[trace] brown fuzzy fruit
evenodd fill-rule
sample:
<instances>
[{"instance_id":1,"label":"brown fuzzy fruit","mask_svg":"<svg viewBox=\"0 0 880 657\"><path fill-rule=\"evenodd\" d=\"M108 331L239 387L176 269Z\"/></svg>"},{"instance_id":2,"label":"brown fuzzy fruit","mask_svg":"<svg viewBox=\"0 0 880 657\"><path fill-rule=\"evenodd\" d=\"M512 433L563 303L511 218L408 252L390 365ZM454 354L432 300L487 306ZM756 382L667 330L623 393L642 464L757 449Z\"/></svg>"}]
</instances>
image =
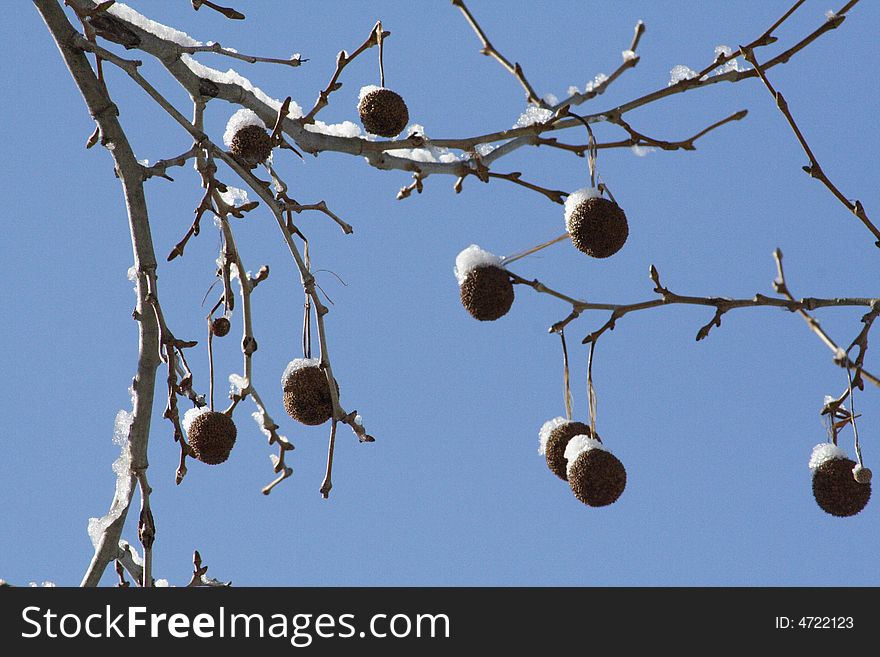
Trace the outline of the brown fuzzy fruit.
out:
<instances>
[{"instance_id":1,"label":"brown fuzzy fruit","mask_svg":"<svg viewBox=\"0 0 880 657\"><path fill-rule=\"evenodd\" d=\"M849 459L838 458L825 461L814 470L812 483L813 493L817 503L823 510L832 515L840 517L854 516L866 506L870 498L871 492L871 483L860 483L855 480L853 473L855 462Z\"/></svg>"},{"instance_id":2,"label":"brown fuzzy fruit","mask_svg":"<svg viewBox=\"0 0 880 657\"><path fill-rule=\"evenodd\" d=\"M609 505L616 501L625 489L626 481L626 472L622 463L611 453L603 449L590 449L578 455L568 470L568 478L572 491L578 499L589 506L598 507Z\"/></svg>"},{"instance_id":3,"label":"brown fuzzy fruit","mask_svg":"<svg viewBox=\"0 0 880 657\"><path fill-rule=\"evenodd\" d=\"M601 441L598 436L593 434L589 426L581 422L569 421L558 426L552 430L547 440L545 448L545 456L547 464L551 471L561 479L567 481L567 461L564 455L566 447L570 439L576 435L585 435Z\"/></svg>"},{"instance_id":4,"label":"brown fuzzy fruit","mask_svg":"<svg viewBox=\"0 0 880 657\"><path fill-rule=\"evenodd\" d=\"M283 383L283 403L288 414L297 421L307 425L319 425L329 420L332 414L332 403L328 381L323 369L317 365L309 365L292 370Z\"/></svg>"},{"instance_id":5,"label":"brown fuzzy fruit","mask_svg":"<svg viewBox=\"0 0 880 657\"><path fill-rule=\"evenodd\" d=\"M270 156L272 148L270 135L260 125L250 124L239 129L233 137L230 143L230 152L239 159L252 168L265 160Z\"/></svg>"},{"instance_id":6,"label":"brown fuzzy fruit","mask_svg":"<svg viewBox=\"0 0 880 657\"><path fill-rule=\"evenodd\" d=\"M409 120L408 110L406 104L400 95L388 89L382 88L377 88L365 94L359 103L358 108L361 120L366 131L372 134L384 137L395 137L405 128Z\"/></svg>"},{"instance_id":7,"label":"brown fuzzy fruit","mask_svg":"<svg viewBox=\"0 0 880 657\"><path fill-rule=\"evenodd\" d=\"M211 330L214 335L218 337L223 337L229 333L231 326L229 319L225 317L219 317L214 319L211 325Z\"/></svg>"},{"instance_id":8,"label":"brown fuzzy fruit","mask_svg":"<svg viewBox=\"0 0 880 657\"><path fill-rule=\"evenodd\" d=\"M195 458L204 463L213 465L226 461L236 441L237 429L232 419L224 413L212 411L199 414L192 422L188 431L190 447Z\"/></svg>"},{"instance_id":9,"label":"brown fuzzy fruit","mask_svg":"<svg viewBox=\"0 0 880 657\"><path fill-rule=\"evenodd\" d=\"M500 267L492 265L477 266L468 272L460 286L460 295L461 301L466 310L475 318L482 321L490 321L498 319L508 312L514 302L514 290L508 272Z\"/></svg>"},{"instance_id":10,"label":"brown fuzzy fruit","mask_svg":"<svg viewBox=\"0 0 880 657\"><path fill-rule=\"evenodd\" d=\"M603 198L595 197L581 201L572 211L567 219L568 229L572 242L579 250L595 258L606 258L618 252L626 242L628 235L628 223L624 212L615 202Z\"/></svg>"}]
</instances>

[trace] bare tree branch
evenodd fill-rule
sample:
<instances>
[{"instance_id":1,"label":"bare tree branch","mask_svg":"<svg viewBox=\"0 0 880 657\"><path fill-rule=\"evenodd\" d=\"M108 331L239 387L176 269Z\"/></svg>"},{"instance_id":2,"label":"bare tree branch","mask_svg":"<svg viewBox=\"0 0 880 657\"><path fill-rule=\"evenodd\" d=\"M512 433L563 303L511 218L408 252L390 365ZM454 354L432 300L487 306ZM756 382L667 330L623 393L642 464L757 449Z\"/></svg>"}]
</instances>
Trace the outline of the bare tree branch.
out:
<instances>
[{"instance_id":1,"label":"bare tree branch","mask_svg":"<svg viewBox=\"0 0 880 657\"><path fill-rule=\"evenodd\" d=\"M118 121L116 107L107 95L78 45L80 38L55 0L33 0L42 17L101 132L101 143L113 146L110 150L124 192L134 255L134 266L137 273L137 304L135 313L139 328L138 369L133 382L133 418L127 442L131 457L131 479L127 499L114 499L110 509L119 510L115 520L109 524L101 537L82 582L82 586L96 586L109 562L116 557L119 541L133 492L136 475L145 472L148 466L147 454L156 370L159 364L159 329L149 309L147 294L151 282L155 284L156 262L143 187L142 170Z\"/></svg>"}]
</instances>

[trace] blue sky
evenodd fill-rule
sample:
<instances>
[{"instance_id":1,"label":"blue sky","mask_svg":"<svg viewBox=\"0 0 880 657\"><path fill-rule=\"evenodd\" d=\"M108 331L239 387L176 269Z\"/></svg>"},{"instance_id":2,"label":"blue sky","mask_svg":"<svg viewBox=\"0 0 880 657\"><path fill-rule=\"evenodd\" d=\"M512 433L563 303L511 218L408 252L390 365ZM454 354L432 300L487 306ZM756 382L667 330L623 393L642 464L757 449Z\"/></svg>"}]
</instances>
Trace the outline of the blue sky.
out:
<instances>
[{"instance_id":1,"label":"blue sky","mask_svg":"<svg viewBox=\"0 0 880 657\"><path fill-rule=\"evenodd\" d=\"M321 285L334 302L327 319L330 348L345 407L359 410L375 444L360 444L346 426L340 429L331 499L319 496L329 428L302 428L283 414L279 377L290 359L299 356L302 297L296 272L270 215L262 208L233 226L247 268L268 264L272 275L255 291L255 384L295 449L289 458L295 474L266 498L259 491L271 478L270 449L250 417L250 401L235 415L240 435L229 462L213 468L193 461L183 485L173 485L178 450L157 402L150 448L150 477L156 521L155 576L186 584L197 548L213 576L248 585L877 585L878 502L851 519L832 518L815 506L807 463L812 447L826 438L819 412L824 395L843 392L847 376L798 316L770 308L731 312L705 342L693 341L712 310L677 306L629 315L599 341L594 363L599 433L628 469L627 489L615 505L586 508L550 473L537 451L538 429L563 411L560 343L546 328L569 313L566 305L518 286L512 312L495 323L476 322L461 308L452 269L456 253L473 242L499 254L513 253L563 233L562 207L504 180L484 185L471 177L456 196L452 177L430 176L423 194L395 201L409 174L373 170L359 157L328 153L302 161L284 152L274 159L300 203L325 201L355 229L348 237L322 215L300 215ZM82 148L94 125L35 9L22 5L0 28L8 109L2 130L6 232L0 249L4 307L0 328L7 383L0 399L0 579L77 585L92 555L86 520L106 512L114 490L112 426L136 367L130 244L120 191L107 151ZM677 95L628 114L632 127L654 137L679 140L742 108L749 117L705 136L695 152L601 152L598 169L629 217L630 237L622 251L608 260L591 260L564 242L510 266L517 273L589 301L630 302L653 298L647 270L654 263L667 287L681 294L745 297L772 293L774 247L783 249L789 285L796 296L877 296L878 253L869 232L800 167L808 162L765 88L753 79ZM521 87L495 62L481 55L473 32L450 3L346 2L271 3L238 1L248 20L234 23L184 2L142 2L136 6L152 18L251 54L285 57L297 51L310 61L298 68L251 65L202 54L199 61L222 70L233 67L275 98L289 95L308 108L332 73L337 50L359 46L378 18L391 33L385 56L386 79L430 137L462 137L511 127L525 107ZM784 1L501 4L475 0L468 3L499 51L523 66L537 92L559 95L617 67L638 18L646 23L638 65L582 110L600 111L666 85L672 66L708 66L718 45L736 46L757 37L790 6ZM841 26L768 75L787 100L829 177L880 220L876 173L878 93L872 53L880 8L862 1ZM178 337L201 340L189 356L199 390L208 389L202 298L213 280L219 236L209 221L182 258L160 266L160 294L167 319ZM152 162L187 150L190 139L122 74L108 66L108 82L137 155ZM160 260L184 234L201 195L195 173L188 167L146 183L154 238ZM586 162L563 152L524 147L495 165L548 187L571 191L587 184ZM355 120L358 88L378 82L375 49L349 65L321 120ZM576 418L586 420L586 351L579 340L607 319L592 311L569 327ZM763 61L819 26L830 6L810 0L779 32L780 43L758 52ZM865 464L876 467L879 453L877 389L856 395ZM820 310L815 314L834 339L847 345L860 329L861 309ZM238 314L231 335L214 345L220 392L240 365ZM142 71L188 116L188 97L155 65ZM208 105L207 128L217 141L234 107L218 100ZM620 130L602 125L595 130L600 141L622 138ZM123 537L136 542L135 512ZM582 144L581 130L558 136ZM851 433L841 443L852 457Z\"/></svg>"}]
</instances>

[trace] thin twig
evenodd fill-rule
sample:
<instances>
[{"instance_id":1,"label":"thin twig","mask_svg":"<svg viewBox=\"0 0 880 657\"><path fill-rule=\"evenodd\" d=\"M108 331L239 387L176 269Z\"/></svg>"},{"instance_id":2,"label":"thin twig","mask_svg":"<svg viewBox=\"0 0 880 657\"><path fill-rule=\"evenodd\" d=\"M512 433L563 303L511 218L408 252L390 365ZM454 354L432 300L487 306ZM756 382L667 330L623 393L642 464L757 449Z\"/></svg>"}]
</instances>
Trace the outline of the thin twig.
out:
<instances>
[{"instance_id":1,"label":"thin twig","mask_svg":"<svg viewBox=\"0 0 880 657\"><path fill-rule=\"evenodd\" d=\"M210 45L190 46L180 46L180 52L190 54L204 52L213 53L251 63L267 63L291 66L296 67L309 60L303 59L298 55L285 59L279 58L264 57L244 54L224 47L219 43L215 42Z\"/></svg>"},{"instance_id":2,"label":"thin twig","mask_svg":"<svg viewBox=\"0 0 880 657\"><path fill-rule=\"evenodd\" d=\"M377 22L367 39L350 56L343 50L337 54L336 67L333 75L325 88L321 91L315 104L306 116L298 120L302 125L314 123L315 117L321 109L328 105L330 94L342 87L338 80L345 67L358 56L366 50L378 44L379 40L390 36L390 31L381 31L381 22Z\"/></svg>"},{"instance_id":3,"label":"thin twig","mask_svg":"<svg viewBox=\"0 0 880 657\"><path fill-rule=\"evenodd\" d=\"M197 12L203 5L220 13L229 19L236 20L245 20L245 15L233 8L224 7L214 3L209 0L192 0L192 6Z\"/></svg>"},{"instance_id":4,"label":"thin twig","mask_svg":"<svg viewBox=\"0 0 880 657\"><path fill-rule=\"evenodd\" d=\"M828 334L814 317L808 312L806 306L795 310L804 320L808 326L831 351L834 355L834 362L842 367L850 368L855 366L847 354ZM782 263L783 257L781 250L777 248L773 253L777 271L777 277L773 283L775 291L789 300L794 301L794 297L788 287L785 277ZM880 387L880 379L862 368L861 375L876 386ZM870 299L871 303L858 305L867 305L874 306L874 301Z\"/></svg>"},{"instance_id":5,"label":"thin twig","mask_svg":"<svg viewBox=\"0 0 880 657\"><path fill-rule=\"evenodd\" d=\"M876 246L880 247L880 230L872 223L859 200L851 200L844 195L825 173L790 111L788 103L780 91L775 89L768 79L763 68L759 65L752 49L742 45L741 49L746 60L753 65L754 69L770 93L774 97L777 107L784 116L809 160L810 164L803 167L804 171L812 177L818 180L853 214L857 217L874 236ZM830 19L842 21L844 17L840 16Z\"/></svg>"},{"instance_id":6,"label":"thin twig","mask_svg":"<svg viewBox=\"0 0 880 657\"><path fill-rule=\"evenodd\" d=\"M327 499L333 486L332 481L332 471L335 447L337 420L334 418L331 422L330 436L329 441L325 476L320 488L320 492L323 498Z\"/></svg>"},{"instance_id":7,"label":"thin twig","mask_svg":"<svg viewBox=\"0 0 880 657\"><path fill-rule=\"evenodd\" d=\"M525 91L528 102L542 107L548 107L547 103L538 96L527 79L519 63L511 64L492 44L470 11L462 0L452 0L452 4L460 9L465 18L482 43L481 54L494 58L500 64L512 75L517 79Z\"/></svg>"}]
</instances>

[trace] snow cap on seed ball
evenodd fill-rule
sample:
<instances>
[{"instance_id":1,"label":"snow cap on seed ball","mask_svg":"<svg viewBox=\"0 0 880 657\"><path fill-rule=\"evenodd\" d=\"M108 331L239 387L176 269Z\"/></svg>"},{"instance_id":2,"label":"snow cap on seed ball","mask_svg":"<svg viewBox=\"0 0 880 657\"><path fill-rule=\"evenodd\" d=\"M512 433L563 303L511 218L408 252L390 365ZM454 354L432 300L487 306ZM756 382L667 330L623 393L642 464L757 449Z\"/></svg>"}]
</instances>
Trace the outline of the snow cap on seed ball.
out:
<instances>
[{"instance_id":1,"label":"snow cap on seed ball","mask_svg":"<svg viewBox=\"0 0 880 657\"><path fill-rule=\"evenodd\" d=\"M210 412L210 406L206 405L201 407L193 407L186 411L182 420L182 425L185 431L189 433L191 425L196 418L205 413Z\"/></svg>"},{"instance_id":2,"label":"snow cap on seed ball","mask_svg":"<svg viewBox=\"0 0 880 657\"><path fill-rule=\"evenodd\" d=\"M824 463L834 459L847 459L846 453L839 447L831 443L826 443L817 444L813 449L809 462L809 467L811 471L815 473L816 469Z\"/></svg>"},{"instance_id":3,"label":"snow cap on seed ball","mask_svg":"<svg viewBox=\"0 0 880 657\"><path fill-rule=\"evenodd\" d=\"M367 85L360 88L358 99L358 103L362 102L366 95L374 91L384 89L384 87L380 87L376 85Z\"/></svg>"},{"instance_id":4,"label":"snow cap on seed ball","mask_svg":"<svg viewBox=\"0 0 880 657\"><path fill-rule=\"evenodd\" d=\"M298 358L290 361L284 371L282 378L282 385L284 385L291 374L297 370L307 367L320 366L320 359Z\"/></svg>"},{"instance_id":5,"label":"snow cap on seed ball","mask_svg":"<svg viewBox=\"0 0 880 657\"><path fill-rule=\"evenodd\" d=\"M564 456L568 462L569 473L571 467L579 455L592 449L597 449L605 451L610 451L598 440L590 437L582 434L572 437L569 441L565 450Z\"/></svg>"},{"instance_id":6,"label":"snow cap on seed ball","mask_svg":"<svg viewBox=\"0 0 880 657\"><path fill-rule=\"evenodd\" d=\"M238 131L250 125L256 125L263 129L266 129L266 125L258 115L250 109L242 108L235 112L228 121L223 137L223 142L227 148L231 147L233 138Z\"/></svg>"},{"instance_id":7,"label":"snow cap on seed ball","mask_svg":"<svg viewBox=\"0 0 880 657\"><path fill-rule=\"evenodd\" d=\"M581 188L569 194L565 200L564 209L564 213L567 229L569 225L570 218L576 207L582 202L594 198L600 198L601 194L600 189L593 187L588 188Z\"/></svg>"},{"instance_id":8,"label":"snow cap on seed ball","mask_svg":"<svg viewBox=\"0 0 880 657\"><path fill-rule=\"evenodd\" d=\"M482 249L477 244L473 244L460 252L456 258L454 272L459 285L461 285L469 272L478 267L491 266L502 268L502 258Z\"/></svg>"},{"instance_id":9,"label":"snow cap on seed ball","mask_svg":"<svg viewBox=\"0 0 880 657\"><path fill-rule=\"evenodd\" d=\"M547 421L542 426L539 432L539 454L545 455L548 441L552 432L558 427L569 422L566 418L560 416Z\"/></svg>"}]
</instances>

